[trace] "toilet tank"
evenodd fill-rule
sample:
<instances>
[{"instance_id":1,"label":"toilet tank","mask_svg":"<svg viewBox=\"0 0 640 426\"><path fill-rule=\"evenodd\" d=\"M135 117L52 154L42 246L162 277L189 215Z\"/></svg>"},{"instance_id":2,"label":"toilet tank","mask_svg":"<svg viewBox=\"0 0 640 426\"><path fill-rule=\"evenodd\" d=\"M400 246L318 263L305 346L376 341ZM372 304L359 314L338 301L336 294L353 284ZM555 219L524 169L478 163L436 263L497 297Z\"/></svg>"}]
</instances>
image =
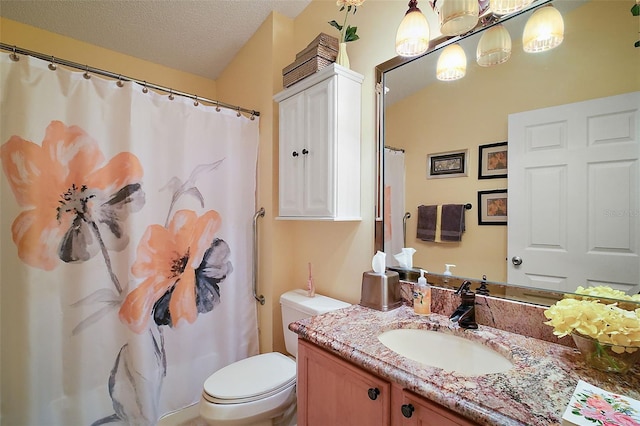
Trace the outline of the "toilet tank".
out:
<instances>
[{"instance_id":1,"label":"toilet tank","mask_svg":"<svg viewBox=\"0 0 640 426\"><path fill-rule=\"evenodd\" d=\"M313 297L307 297L307 290L298 289L284 293L280 299L284 336L286 349L289 354L297 357L297 334L289 330L288 325L295 321L350 306L350 304L339 300L317 294Z\"/></svg>"}]
</instances>

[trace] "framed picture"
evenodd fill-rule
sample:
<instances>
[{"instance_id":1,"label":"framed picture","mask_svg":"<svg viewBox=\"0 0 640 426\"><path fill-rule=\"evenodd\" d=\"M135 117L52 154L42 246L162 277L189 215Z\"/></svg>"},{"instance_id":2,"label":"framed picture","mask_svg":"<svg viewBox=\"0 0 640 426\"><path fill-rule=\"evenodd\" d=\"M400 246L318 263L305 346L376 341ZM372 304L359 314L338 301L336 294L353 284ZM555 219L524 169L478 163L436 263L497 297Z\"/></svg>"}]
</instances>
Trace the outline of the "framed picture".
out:
<instances>
[{"instance_id":1,"label":"framed picture","mask_svg":"<svg viewBox=\"0 0 640 426\"><path fill-rule=\"evenodd\" d=\"M478 191L478 225L506 225L507 223L508 210L507 189L497 189L499 190Z\"/></svg>"},{"instance_id":2,"label":"framed picture","mask_svg":"<svg viewBox=\"0 0 640 426\"><path fill-rule=\"evenodd\" d=\"M443 178L467 176L467 154L468 150L464 150L460 151L456 151L433 154L429 154L427 157L427 178Z\"/></svg>"},{"instance_id":3,"label":"framed picture","mask_svg":"<svg viewBox=\"0 0 640 426\"><path fill-rule=\"evenodd\" d=\"M479 146L479 158L478 179L507 178L508 162L508 157L507 142L500 142L498 143L488 144Z\"/></svg>"}]
</instances>

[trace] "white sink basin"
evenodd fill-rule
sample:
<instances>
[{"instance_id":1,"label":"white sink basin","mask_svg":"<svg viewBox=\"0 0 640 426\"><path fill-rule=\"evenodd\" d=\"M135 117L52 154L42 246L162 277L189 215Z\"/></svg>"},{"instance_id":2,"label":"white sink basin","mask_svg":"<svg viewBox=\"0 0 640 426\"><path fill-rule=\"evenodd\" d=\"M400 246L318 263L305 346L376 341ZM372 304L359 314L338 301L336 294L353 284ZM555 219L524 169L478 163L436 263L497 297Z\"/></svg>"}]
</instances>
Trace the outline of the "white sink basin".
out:
<instances>
[{"instance_id":1,"label":"white sink basin","mask_svg":"<svg viewBox=\"0 0 640 426\"><path fill-rule=\"evenodd\" d=\"M427 329L396 329L384 332L378 336L379 341L393 351L405 357L429 366L468 376L475 376L506 371L512 368L513 364L503 355L480 343L450 334L428 330Z\"/></svg>"}]
</instances>

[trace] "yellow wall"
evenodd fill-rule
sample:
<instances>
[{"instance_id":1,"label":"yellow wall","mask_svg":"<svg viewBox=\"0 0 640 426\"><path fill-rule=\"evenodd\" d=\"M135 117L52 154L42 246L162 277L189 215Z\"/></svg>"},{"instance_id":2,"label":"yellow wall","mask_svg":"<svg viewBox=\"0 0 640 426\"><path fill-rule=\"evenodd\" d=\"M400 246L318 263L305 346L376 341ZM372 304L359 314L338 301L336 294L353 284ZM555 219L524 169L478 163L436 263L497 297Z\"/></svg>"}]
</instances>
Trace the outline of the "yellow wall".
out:
<instances>
[{"instance_id":1,"label":"yellow wall","mask_svg":"<svg viewBox=\"0 0 640 426\"><path fill-rule=\"evenodd\" d=\"M216 84L214 80L208 79L136 58L73 39L0 17L0 41L7 44L61 58L137 79L150 82L184 92L197 94L199 96L212 99L216 99Z\"/></svg>"},{"instance_id":2,"label":"yellow wall","mask_svg":"<svg viewBox=\"0 0 640 426\"><path fill-rule=\"evenodd\" d=\"M519 39L512 34L514 55L506 64L482 69L469 57L466 77L455 82L434 84L404 101L394 105L387 111L388 145L406 148L406 210L415 214L419 204L472 203L474 208L466 214L466 230L461 243L447 244L426 243L415 239L417 220L409 220L407 226L407 246L417 248L413 263L435 273L443 273L445 262L459 265L452 271L460 276L479 277L484 273L492 281L506 281L507 226L477 226L477 190L507 189L507 179L478 180L478 145L507 141L507 116L512 113L640 90L640 51L632 46L637 37L638 19L630 14L628 2L592 2L565 15L565 40L559 47L546 53L518 54L522 49ZM465 149L469 150L468 177L441 179L426 179L426 154ZM600 28L592 30L595 22Z\"/></svg>"},{"instance_id":3,"label":"yellow wall","mask_svg":"<svg viewBox=\"0 0 640 426\"><path fill-rule=\"evenodd\" d=\"M395 32L406 10L406 1L369 1L359 8L356 14L349 17L349 25L358 26L359 40L347 44L351 68L365 76L362 88L361 201L362 221L339 223L294 221L283 225L290 236L289 244L292 249L289 258L282 258L281 263L287 265L287 281L278 289L304 288L307 280L307 263L312 262L317 292L352 303L359 303L362 273L371 269L371 258L374 252L373 243L374 238L375 162L375 95L374 66L394 56ZM339 13L334 0L319 0L311 3L294 22L294 32L292 38L283 42L293 43L293 50L275 70L278 74L276 78L281 89L281 69L295 60L295 52L304 49L321 31L337 37L337 31L326 22L335 19L339 21L343 15ZM275 342L280 340L280 329L274 329ZM277 324L281 324L278 310L274 314Z\"/></svg>"}]
</instances>

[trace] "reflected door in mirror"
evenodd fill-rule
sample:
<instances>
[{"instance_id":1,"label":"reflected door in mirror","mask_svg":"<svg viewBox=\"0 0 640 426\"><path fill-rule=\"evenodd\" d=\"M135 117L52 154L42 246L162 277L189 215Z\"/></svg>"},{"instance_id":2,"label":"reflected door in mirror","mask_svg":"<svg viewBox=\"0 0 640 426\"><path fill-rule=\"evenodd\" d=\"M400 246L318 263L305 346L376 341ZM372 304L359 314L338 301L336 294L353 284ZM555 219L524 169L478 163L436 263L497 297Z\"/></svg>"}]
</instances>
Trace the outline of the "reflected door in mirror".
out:
<instances>
[{"instance_id":1,"label":"reflected door in mirror","mask_svg":"<svg viewBox=\"0 0 640 426\"><path fill-rule=\"evenodd\" d=\"M508 233L509 259L520 257L522 262L508 262L508 281L532 287L573 291L579 286L609 285L632 294L640 291L639 222L639 176L638 164L640 157L640 92L626 94L514 114L509 116L509 191L510 213Z\"/></svg>"}]
</instances>

